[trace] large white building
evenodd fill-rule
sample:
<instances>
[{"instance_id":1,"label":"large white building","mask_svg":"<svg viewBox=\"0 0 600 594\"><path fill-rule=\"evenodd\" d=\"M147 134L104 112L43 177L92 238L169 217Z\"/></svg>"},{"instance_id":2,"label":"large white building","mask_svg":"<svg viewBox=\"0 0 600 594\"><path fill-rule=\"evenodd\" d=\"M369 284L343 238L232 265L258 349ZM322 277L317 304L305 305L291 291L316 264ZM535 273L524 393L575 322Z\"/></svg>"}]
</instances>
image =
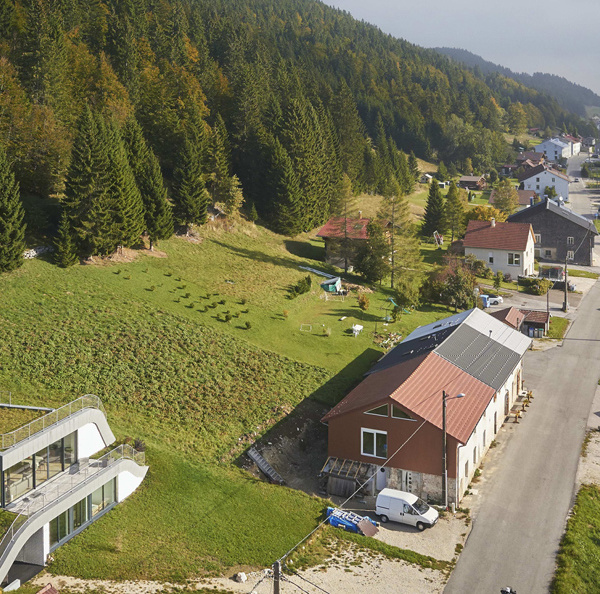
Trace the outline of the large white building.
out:
<instances>
[{"instance_id":1,"label":"large white building","mask_svg":"<svg viewBox=\"0 0 600 594\"><path fill-rule=\"evenodd\" d=\"M143 453L126 444L120 445L100 457L91 458L116 440L108 424L102 403L97 396L86 395L58 409L46 409L45 414L25 425L0 436L1 509L14 514L14 522L5 532L0 531L0 584L16 586L15 563L37 567L44 566L50 553L76 535L134 492L141 483L147 472Z\"/></svg>"},{"instance_id":2,"label":"large white building","mask_svg":"<svg viewBox=\"0 0 600 594\"><path fill-rule=\"evenodd\" d=\"M540 196L544 195L546 188L550 187L554 187L558 196L560 196L566 201L568 201L569 193L569 186L570 180L568 176L552 168L545 165L539 165L539 166L529 170L520 175L518 178L522 185L522 190L529 190L533 191Z\"/></svg>"},{"instance_id":3,"label":"large white building","mask_svg":"<svg viewBox=\"0 0 600 594\"><path fill-rule=\"evenodd\" d=\"M535 147L537 152L543 152L548 160L557 162L562 158L567 158L572 156L572 149L569 143L562 139L555 137L556 138L551 138L544 141Z\"/></svg>"}]
</instances>

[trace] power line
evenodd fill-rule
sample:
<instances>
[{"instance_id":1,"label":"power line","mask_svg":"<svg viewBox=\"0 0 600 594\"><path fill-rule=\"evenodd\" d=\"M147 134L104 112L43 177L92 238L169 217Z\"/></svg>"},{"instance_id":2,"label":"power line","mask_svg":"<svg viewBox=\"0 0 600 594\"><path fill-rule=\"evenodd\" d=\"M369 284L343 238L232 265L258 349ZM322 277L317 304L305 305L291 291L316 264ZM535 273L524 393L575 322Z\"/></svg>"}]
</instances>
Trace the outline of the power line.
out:
<instances>
[{"instance_id":1,"label":"power line","mask_svg":"<svg viewBox=\"0 0 600 594\"><path fill-rule=\"evenodd\" d=\"M282 579L287 582L288 582L293 585L302 592L306 594L310 594L310 592L309 592L294 582L288 577L284 575L282 575Z\"/></svg>"},{"instance_id":2,"label":"power line","mask_svg":"<svg viewBox=\"0 0 600 594\"><path fill-rule=\"evenodd\" d=\"M293 574L314 587L323 592L326 594L330 594L328 591L322 588L318 585L312 582L285 564L285 568Z\"/></svg>"}]
</instances>

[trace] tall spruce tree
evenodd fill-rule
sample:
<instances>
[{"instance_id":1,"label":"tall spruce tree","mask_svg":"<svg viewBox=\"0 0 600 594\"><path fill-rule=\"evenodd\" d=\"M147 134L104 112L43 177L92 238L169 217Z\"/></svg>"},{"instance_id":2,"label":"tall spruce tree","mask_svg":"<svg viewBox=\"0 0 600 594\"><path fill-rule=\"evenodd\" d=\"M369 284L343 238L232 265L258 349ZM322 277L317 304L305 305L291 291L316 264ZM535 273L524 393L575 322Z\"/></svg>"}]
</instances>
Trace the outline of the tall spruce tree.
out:
<instances>
[{"instance_id":1,"label":"tall spruce tree","mask_svg":"<svg viewBox=\"0 0 600 594\"><path fill-rule=\"evenodd\" d=\"M104 131L105 141L108 148L110 185L108 198L112 213L111 238L115 250L118 246L131 247L137 243L145 227L142 198L133 173L129 163L121 134L115 122L111 119L103 126L99 120L99 127Z\"/></svg>"},{"instance_id":2,"label":"tall spruce tree","mask_svg":"<svg viewBox=\"0 0 600 594\"><path fill-rule=\"evenodd\" d=\"M0 146L0 272L8 272L16 269L23 264L23 253L25 249L24 234L25 236L24 211L20 195L19 186L16 180L4 148Z\"/></svg>"},{"instance_id":3,"label":"tall spruce tree","mask_svg":"<svg viewBox=\"0 0 600 594\"><path fill-rule=\"evenodd\" d=\"M69 219L65 211L63 211L58 229L57 235L54 241L55 252L54 253L54 260L58 266L65 268L75 264L77 260L76 246L73 237L73 233Z\"/></svg>"},{"instance_id":4,"label":"tall spruce tree","mask_svg":"<svg viewBox=\"0 0 600 594\"><path fill-rule=\"evenodd\" d=\"M63 204L67 216L74 233L78 254L85 256L111 253L113 222L112 206L110 202L110 181L108 149L105 140L106 135L98 126L98 121L87 105L79 118L71 155L71 160L67 174Z\"/></svg>"},{"instance_id":5,"label":"tall spruce tree","mask_svg":"<svg viewBox=\"0 0 600 594\"><path fill-rule=\"evenodd\" d=\"M422 234L427 237L431 237L435 231L443 234L445 227L445 211L444 198L436 181L432 179L430 186L423 222L422 227Z\"/></svg>"},{"instance_id":6,"label":"tall spruce tree","mask_svg":"<svg viewBox=\"0 0 600 594\"><path fill-rule=\"evenodd\" d=\"M231 179L230 162L231 158L231 154L228 135L223 118L218 114L214 125L212 131L210 146L210 179L211 197L213 202L224 202L229 192L229 186Z\"/></svg>"},{"instance_id":7,"label":"tall spruce tree","mask_svg":"<svg viewBox=\"0 0 600 594\"><path fill-rule=\"evenodd\" d=\"M190 139L186 138L179 154L179 159L174 171L173 190L174 213L176 223L185 228L188 233L191 225L200 225L205 223L207 219L207 211L209 200L209 195L204 183L201 162L196 148Z\"/></svg>"},{"instance_id":8,"label":"tall spruce tree","mask_svg":"<svg viewBox=\"0 0 600 594\"><path fill-rule=\"evenodd\" d=\"M413 151L411 151L408 158L408 164L409 170L412 176L413 182L419 181L420 174L419 165L416 157Z\"/></svg>"},{"instance_id":9,"label":"tall spruce tree","mask_svg":"<svg viewBox=\"0 0 600 594\"><path fill-rule=\"evenodd\" d=\"M169 238L173 233L173 223L172 208L167 198L167 193L158 160L144 138L141 128L136 119L132 117L127 122L124 128L123 137L130 165L143 202L145 229L148 235L151 251L157 241Z\"/></svg>"},{"instance_id":10,"label":"tall spruce tree","mask_svg":"<svg viewBox=\"0 0 600 594\"><path fill-rule=\"evenodd\" d=\"M454 241L455 237L461 236L464 230L464 219L465 201L454 181L452 181L446 197L445 208L445 216L446 226L451 233L451 241Z\"/></svg>"}]
</instances>

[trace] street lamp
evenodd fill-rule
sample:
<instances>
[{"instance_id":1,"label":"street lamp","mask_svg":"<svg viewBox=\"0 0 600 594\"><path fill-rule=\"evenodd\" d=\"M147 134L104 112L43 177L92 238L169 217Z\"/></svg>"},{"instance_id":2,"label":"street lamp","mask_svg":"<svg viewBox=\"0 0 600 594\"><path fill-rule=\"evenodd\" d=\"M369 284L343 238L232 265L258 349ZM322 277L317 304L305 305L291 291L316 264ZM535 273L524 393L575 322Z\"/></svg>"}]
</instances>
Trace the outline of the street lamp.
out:
<instances>
[{"instance_id":1,"label":"street lamp","mask_svg":"<svg viewBox=\"0 0 600 594\"><path fill-rule=\"evenodd\" d=\"M446 415L446 404L448 400L456 399L464 397L464 392L450 398L443 389L443 451L442 484L442 496L444 504L444 508L447 509L448 505L447 478L447 438Z\"/></svg>"}]
</instances>

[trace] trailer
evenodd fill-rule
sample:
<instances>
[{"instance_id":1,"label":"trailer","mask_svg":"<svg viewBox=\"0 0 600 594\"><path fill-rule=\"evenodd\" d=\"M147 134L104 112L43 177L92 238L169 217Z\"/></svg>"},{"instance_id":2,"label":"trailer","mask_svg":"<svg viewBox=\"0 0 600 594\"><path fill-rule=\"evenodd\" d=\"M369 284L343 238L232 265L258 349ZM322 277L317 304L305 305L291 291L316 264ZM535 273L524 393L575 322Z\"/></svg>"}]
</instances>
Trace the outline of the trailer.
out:
<instances>
[{"instance_id":1,"label":"trailer","mask_svg":"<svg viewBox=\"0 0 600 594\"><path fill-rule=\"evenodd\" d=\"M361 516L353 512L346 511L328 506L327 511L328 522L333 526L343 528L344 530L368 536L373 536L378 533L377 523L367 516Z\"/></svg>"}]
</instances>

